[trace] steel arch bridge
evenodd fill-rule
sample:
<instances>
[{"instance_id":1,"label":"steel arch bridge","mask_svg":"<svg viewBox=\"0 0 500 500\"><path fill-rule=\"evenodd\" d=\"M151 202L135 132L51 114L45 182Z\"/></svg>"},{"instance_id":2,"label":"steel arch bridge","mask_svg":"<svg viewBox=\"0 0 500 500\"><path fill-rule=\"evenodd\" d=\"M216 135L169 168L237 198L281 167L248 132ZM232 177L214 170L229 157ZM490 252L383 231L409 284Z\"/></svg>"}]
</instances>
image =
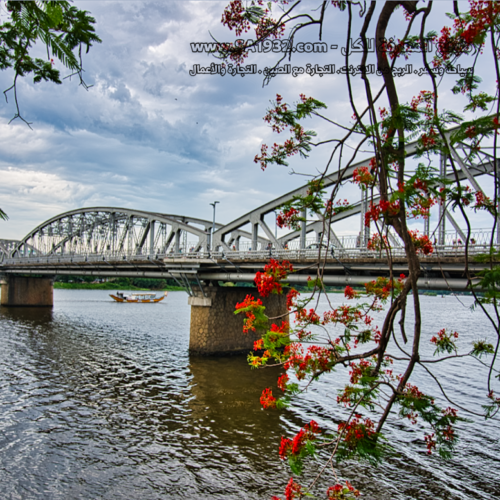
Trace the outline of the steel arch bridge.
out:
<instances>
[{"instance_id":1,"label":"steel arch bridge","mask_svg":"<svg viewBox=\"0 0 500 500\"><path fill-rule=\"evenodd\" d=\"M367 192L361 192L360 200L352 205L349 211L340 213L327 221L318 219L302 223L301 229L278 237L264 219L296 196L306 194L309 186L305 185L261 206L225 225L205 219L124 208L106 207L81 208L58 215L44 222L32 230L20 241L0 240L0 272L49 272L59 274L64 264L76 274L98 269L101 274L114 275L140 273L147 265L148 272L162 275L169 270L182 269L185 276L189 269L196 274L203 262L209 266L214 277L215 271L240 270L237 263L252 260L261 262L270 256L300 260L317 259L319 250L334 261L373 258L374 254L365 249L370 235L363 222L369 203ZM485 150L479 153L479 161L472 163L468 144L462 143L459 150L451 148L451 155L459 169L459 179L468 183L477 191L482 191L477 177L495 175L494 157ZM465 241L465 235L446 207L440 207L440 214L434 237L437 249L442 256L463 257L463 252L456 241ZM324 177L324 186L328 187L344 179L351 179L354 169L369 165L369 158ZM489 246L492 232L475 230L472 236L477 244L472 250L479 252ZM335 224L347 218L352 218L355 234L348 237L336 235ZM389 233L395 256L404 256L401 243L396 236ZM439 160L441 174L455 180L456 176L449 171L444 157ZM408 145L405 153L410 157L418 153L416 141ZM430 228L427 222L425 232L430 235ZM497 172L500 171L500 161L496 161ZM453 228L450 232L445 231L448 224ZM458 129L447 131L448 137ZM496 244L500 242L495 234Z\"/></svg>"}]
</instances>

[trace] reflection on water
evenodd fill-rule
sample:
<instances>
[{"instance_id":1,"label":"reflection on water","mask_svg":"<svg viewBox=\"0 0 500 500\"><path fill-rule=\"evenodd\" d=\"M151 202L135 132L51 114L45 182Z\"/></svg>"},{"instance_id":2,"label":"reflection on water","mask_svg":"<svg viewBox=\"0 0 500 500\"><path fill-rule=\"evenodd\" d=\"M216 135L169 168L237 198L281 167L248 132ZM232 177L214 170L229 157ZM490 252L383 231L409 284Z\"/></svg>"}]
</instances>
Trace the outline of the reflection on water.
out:
<instances>
[{"instance_id":1,"label":"reflection on water","mask_svg":"<svg viewBox=\"0 0 500 500\"><path fill-rule=\"evenodd\" d=\"M275 387L279 369L251 371L244 357L206 358L188 356L189 310L185 293L171 293L163 304L120 304L111 302L104 291L55 290L55 309L0 308L0 380L0 487L1 499L67 499L71 498L140 499L212 498L217 499L264 499L281 492L291 473L276 457L281 435L289 435L312 418L328 429L340 417L335 401L341 375L333 374L306 394L305 398L285 412L262 411L258 400L263 387ZM444 464L436 459L427 460L420 433L394 421L388 431L395 442L395 451L379 469L358 464L344 464L340 472L367 493L365 498L384 499L408 498L491 499L499 497L497 430L492 424L477 424L475 434L468 429L453 462ZM455 303L446 305L456 317ZM464 389L462 398L466 401L468 391Z\"/></svg>"},{"instance_id":2,"label":"reflection on water","mask_svg":"<svg viewBox=\"0 0 500 500\"><path fill-rule=\"evenodd\" d=\"M0 317L4 320L11 320L17 323L26 323L32 325L32 326L41 325L51 322L53 318L53 309L48 307L5 307L3 305L0 309Z\"/></svg>"}]
</instances>

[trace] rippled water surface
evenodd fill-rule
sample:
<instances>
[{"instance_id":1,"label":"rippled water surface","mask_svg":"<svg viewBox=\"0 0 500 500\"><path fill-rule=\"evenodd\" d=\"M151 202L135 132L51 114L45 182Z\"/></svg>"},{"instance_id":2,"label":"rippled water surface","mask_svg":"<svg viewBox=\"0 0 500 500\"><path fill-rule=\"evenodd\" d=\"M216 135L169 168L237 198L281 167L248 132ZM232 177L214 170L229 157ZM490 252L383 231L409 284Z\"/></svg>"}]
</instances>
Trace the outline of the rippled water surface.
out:
<instances>
[{"instance_id":1,"label":"rippled water surface","mask_svg":"<svg viewBox=\"0 0 500 500\"><path fill-rule=\"evenodd\" d=\"M202 358L189 356L189 307L184 292L171 292L165 302L157 304L120 304L112 302L105 291L55 290L55 309L0 308L0 499L266 499L281 492L291 473L277 457L280 436L293 434L313 417L324 428L334 429L342 415L336 405L336 392L345 380L340 371L327 376L286 412L262 411L258 399L263 388L275 386L278 370L250 371L244 357ZM339 472L363 491L368 499L500 499L500 459L498 422L480 420L460 424L461 439L453 460L446 462L426 455L422 429L410 427L394 418L385 430L395 449L379 468L357 463L344 464ZM470 299L464 297L465 308L452 297L422 297L426 332L446 324L462 332L463 341L484 337L488 326L480 314L469 312ZM456 360L442 371L445 389L463 405L471 404L473 391L484 393L484 371L476 362ZM417 373L415 381L423 391L437 394L437 387Z\"/></svg>"}]
</instances>

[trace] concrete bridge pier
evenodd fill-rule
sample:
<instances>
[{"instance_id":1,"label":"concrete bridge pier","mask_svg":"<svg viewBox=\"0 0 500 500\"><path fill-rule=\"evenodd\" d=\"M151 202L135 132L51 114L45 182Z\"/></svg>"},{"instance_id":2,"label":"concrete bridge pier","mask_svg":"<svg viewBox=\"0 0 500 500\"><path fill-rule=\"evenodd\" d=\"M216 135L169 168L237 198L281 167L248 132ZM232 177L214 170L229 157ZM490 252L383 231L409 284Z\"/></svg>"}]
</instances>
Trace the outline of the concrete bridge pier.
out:
<instances>
[{"instance_id":1,"label":"concrete bridge pier","mask_svg":"<svg viewBox=\"0 0 500 500\"><path fill-rule=\"evenodd\" d=\"M33 277L25 277L8 275L4 275L1 279L1 305L9 307L53 307L53 277L48 277L39 278Z\"/></svg>"},{"instance_id":2,"label":"concrete bridge pier","mask_svg":"<svg viewBox=\"0 0 500 500\"><path fill-rule=\"evenodd\" d=\"M227 287L209 286L204 288L205 295L200 291L193 296L189 297L188 302L191 307L190 342L189 351L194 354L205 355L226 355L242 353L247 353L253 349L253 343L261 337L262 331L243 333L243 326L244 314L234 314L236 303L242 302L248 294L258 298L258 292L256 288L244 287ZM284 316L272 321L280 325L283 320L288 321L288 311L286 305L286 295L272 295L261 299L266 309L266 313L269 317Z\"/></svg>"}]
</instances>

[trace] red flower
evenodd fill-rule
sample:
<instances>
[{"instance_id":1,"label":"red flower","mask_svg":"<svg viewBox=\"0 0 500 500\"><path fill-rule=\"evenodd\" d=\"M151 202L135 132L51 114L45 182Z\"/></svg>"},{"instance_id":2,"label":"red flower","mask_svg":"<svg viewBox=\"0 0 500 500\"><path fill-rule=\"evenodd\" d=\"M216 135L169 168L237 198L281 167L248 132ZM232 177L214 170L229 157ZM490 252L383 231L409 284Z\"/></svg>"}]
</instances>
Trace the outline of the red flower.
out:
<instances>
[{"instance_id":1,"label":"red flower","mask_svg":"<svg viewBox=\"0 0 500 500\"><path fill-rule=\"evenodd\" d=\"M281 442L279 451L279 455L282 460L286 459L288 455L291 450L292 445L292 441L289 439L282 436L281 438Z\"/></svg>"},{"instance_id":2,"label":"red flower","mask_svg":"<svg viewBox=\"0 0 500 500\"><path fill-rule=\"evenodd\" d=\"M299 484L294 482L292 477L290 479L285 490L285 499L288 500L293 500L296 498L301 498L302 496L302 488ZM295 495L297 494L298 496Z\"/></svg>"},{"instance_id":3,"label":"red flower","mask_svg":"<svg viewBox=\"0 0 500 500\"><path fill-rule=\"evenodd\" d=\"M296 298L301 294L295 289L293 288L288 292L287 297L287 306L288 310L290 310L294 307L296 307Z\"/></svg>"},{"instance_id":4,"label":"red flower","mask_svg":"<svg viewBox=\"0 0 500 500\"><path fill-rule=\"evenodd\" d=\"M426 255L432 254L434 250L432 243L427 235L419 235L418 230L413 231L409 231L409 234L413 243L415 246L417 253L422 253Z\"/></svg>"},{"instance_id":5,"label":"red flower","mask_svg":"<svg viewBox=\"0 0 500 500\"><path fill-rule=\"evenodd\" d=\"M270 388L265 388L267 389L264 389L260 398L260 402L263 407L263 408L267 409L272 408L276 408L276 398L273 397L272 392Z\"/></svg>"},{"instance_id":6,"label":"red flower","mask_svg":"<svg viewBox=\"0 0 500 500\"><path fill-rule=\"evenodd\" d=\"M352 287L348 286L347 285L344 291L344 294L347 299L351 299L356 298L359 294L359 293L355 291Z\"/></svg>"},{"instance_id":7,"label":"red flower","mask_svg":"<svg viewBox=\"0 0 500 500\"><path fill-rule=\"evenodd\" d=\"M262 350L263 348L263 339L258 339L260 340L254 341L254 351Z\"/></svg>"},{"instance_id":8,"label":"red flower","mask_svg":"<svg viewBox=\"0 0 500 500\"><path fill-rule=\"evenodd\" d=\"M285 279L289 272L293 272L293 267L289 261L285 260L281 262L270 258L270 262L264 268L264 272L257 272L254 280L261 296L266 297L272 293L278 294L282 292L282 286L279 282L279 280Z\"/></svg>"},{"instance_id":9,"label":"red flower","mask_svg":"<svg viewBox=\"0 0 500 500\"><path fill-rule=\"evenodd\" d=\"M278 388L285 392L286 389L286 385L289 380L289 378L287 374L283 374L283 375L279 377L277 384Z\"/></svg>"},{"instance_id":10,"label":"red flower","mask_svg":"<svg viewBox=\"0 0 500 500\"><path fill-rule=\"evenodd\" d=\"M246 309L246 317L244 321L243 332L247 334L250 330L255 332L255 328L254 324L256 319L255 315L252 311L263 307L262 301L259 299L255 300L253 296L247 295L245 299L242 303L237 303L235 307L236 311L242 309Z\"/></svg>"}]
</instances>

